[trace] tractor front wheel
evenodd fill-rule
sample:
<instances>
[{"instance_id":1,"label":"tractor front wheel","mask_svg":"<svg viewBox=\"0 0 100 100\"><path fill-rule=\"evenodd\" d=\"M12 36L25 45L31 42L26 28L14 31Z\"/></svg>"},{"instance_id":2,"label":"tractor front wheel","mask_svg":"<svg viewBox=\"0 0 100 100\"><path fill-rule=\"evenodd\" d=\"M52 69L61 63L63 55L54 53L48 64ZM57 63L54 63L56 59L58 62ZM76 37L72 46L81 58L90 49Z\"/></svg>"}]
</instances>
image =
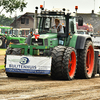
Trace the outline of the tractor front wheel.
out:
<instances>
[{"instance_id":1,"label":"tractor front wheel","mask_svg":"<svg viewBox=\"0 0 100 100\"><path fill-rule=\"evenodd\" d=\"M54 48L51 55L52 57L52 62L51 71L51 75L52 79L63 79L63 57L66 47L64 46L58 46Z\"/></svg>"},{"instance_id":2,"label":"tractor front wheel","mask_svg":"<svg viewBox=\"0 0 100 100\"><path fill-rule=\"evenodd\" d=\"M74 77L76 69L76 52L74 48L69 47L67 48L63 46L58 46L54 48L52 52L52 56L51 54L52 58L52 62L51 73L51 77L54 79L59 79L72 80Z\"/></svg>"},{"instance_id":3,"label":"tractor front wheel","mask_svg":"<svg viewBox=\"0 0 100 100\"><path fill-rule=\"evenodd\" d=\"M76 70L77 61L76 50L74 48L70 47L68 47L65 51L63 59L64 66L63 67L64 77L68 79L68 80L72 80L74 78Z\"/></svg>"}]
</instances>

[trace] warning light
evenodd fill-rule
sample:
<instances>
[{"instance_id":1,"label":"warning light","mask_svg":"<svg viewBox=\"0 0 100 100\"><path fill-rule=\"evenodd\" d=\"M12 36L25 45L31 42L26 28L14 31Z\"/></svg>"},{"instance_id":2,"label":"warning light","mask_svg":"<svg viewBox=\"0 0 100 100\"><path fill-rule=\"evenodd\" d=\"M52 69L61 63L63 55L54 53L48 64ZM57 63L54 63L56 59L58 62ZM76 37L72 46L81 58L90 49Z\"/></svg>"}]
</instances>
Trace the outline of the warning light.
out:
<instances>
[{"instance_id":1,"label":"warning light","mask_svg":"<svg viewBox=\"0 0 100 100\"><path fill-rule=\"evenodd\" d=\"M40 8L43 8L43 5L40 5Z\"/></svg>"},{"instance_id":2,"label":"warning light","mask_svg":"<svg viewBox=\"0 0 100 100\"><path fill-rule=\"evenodd\" d=\"M64 23L61 24L64 25Z\"/></svg>"},{"instance_id":3,"label":"warning light","mask_svg":"<svg viewBox=\"0 0 100 100\"><path fill-rule=\"evenodd\" d=\"M79 9L78 8L78 6L75 6L75 10Z\"/></svg>"},{"instance_id":4,"label":"warning light","mask_svg":"<svg viewBox=\"0 0 100 100\"><path fill-rule=\"evenodd\" d=\"M31 34L32 36L32 32L30 32Z\"/></svg>"}]
</instances>

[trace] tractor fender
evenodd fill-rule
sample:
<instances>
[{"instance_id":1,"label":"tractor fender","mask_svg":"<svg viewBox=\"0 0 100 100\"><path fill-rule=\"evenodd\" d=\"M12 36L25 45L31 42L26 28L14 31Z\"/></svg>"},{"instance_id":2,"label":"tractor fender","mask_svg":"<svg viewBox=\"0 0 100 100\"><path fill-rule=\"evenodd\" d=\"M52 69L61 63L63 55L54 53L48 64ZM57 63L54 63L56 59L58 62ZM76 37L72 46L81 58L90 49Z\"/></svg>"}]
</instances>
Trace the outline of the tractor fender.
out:
<instances>
[{"instance_id":1,"label":"tractor fender","mask_svg":"<svg viewBox=\"0 0 100 100\"><path fill-rule=\"evenodd\" d=\"M91 36L87 35L81 35L77 36L77 37L75 49L84 49L85 43L87 40L93 41L92 40Z\"/></svg>"}]
</instances>

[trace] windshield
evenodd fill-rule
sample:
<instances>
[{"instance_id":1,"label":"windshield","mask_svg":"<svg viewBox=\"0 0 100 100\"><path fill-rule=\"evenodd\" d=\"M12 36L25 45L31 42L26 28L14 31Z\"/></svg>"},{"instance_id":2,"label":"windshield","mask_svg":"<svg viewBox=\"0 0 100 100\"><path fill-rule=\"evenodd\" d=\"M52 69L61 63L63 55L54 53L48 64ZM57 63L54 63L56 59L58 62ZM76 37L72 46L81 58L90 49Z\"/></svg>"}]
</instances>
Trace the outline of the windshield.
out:
<instances>
[{"instance_id":1,"label":"windshield","mask_svg":"<svg viewBox=\"0 0 100 100\"><path fill-rule=\"evenodd\" d=\"M18 30L13 30L13 35L18 36Z\"/></svg>"},{"instance_id":2,"label":"windshield","mask_svg":"<svg viewBox=\"0 0 100 100\"><path fill-rule=\"evenodd\" d=\"M10 30L9 34L12 36L17 37L27 37L29 33L29 30Z\"/></svg>"},{"instance_id":3,"label":"windshield","mask_svg":"<svg viewBox=\"0 0 100 100\"><path fill-rule=\"evenodd\" d=\"M47 17L42 17L38 19L40 19L39 26L39 33L43 33L47 32L54 33L58 33L59 31L56 30L59 29L60 24L62 27L63 32L62 30L61 32L64 33L63 31L64 31L65 21L65 17L61 16L56 16L58 17L54 16L51 16ZM56 26L55 19L58 19L59 21L57 28Z\"/></svg>"},{"instance_id":4,"label":"windshield","mask_svg":"<svg viewBox=\"0 0 100 100\"><path fill-rule=\"evenodd\" d=\"M18 37L21 33L21 31L19 30L10 30L9 35L16 37Z\"/></svg>"},{"instance_id":5,"label":"windshield","mask_svg":"<svg viewBox=\"0 0 100 100\"><path fill-rule=\"evenodd\" d=\"M8 29L2 28L1 31L1 33L5 34L9 33L10 29Z\"/></svg>"},{"instance_id":6,"label":"windshield","mask_svg":"<svg viewBox=\"0 0 100 100\"><path fill-rule=\"evenodd\" d=\"M20 37L27 37L30 32L30 30L22 30L20 33Z\"/></svg>"},{"instance_id":7,"label":"windshield","mask_svg":"<svg viewBox=\"0 0 100 100\"><path fill-rule=\"evenodd\" d=\"M39 34L50 33L65 33L66 27L67 27L66 24L66 20L65 16L47 16L49 17L42 16L44 17L39 17L38 19L39 23L38 21L39 26L38 24L39 28L38 26L39 32L38 30ZM70 33L74 32L75 29L74 28L75 19L71 17L69 19L69 27L68 28ZM56 21L57 19L59 23L58 22L58 26Z\"/></svg>"}]
</instances>

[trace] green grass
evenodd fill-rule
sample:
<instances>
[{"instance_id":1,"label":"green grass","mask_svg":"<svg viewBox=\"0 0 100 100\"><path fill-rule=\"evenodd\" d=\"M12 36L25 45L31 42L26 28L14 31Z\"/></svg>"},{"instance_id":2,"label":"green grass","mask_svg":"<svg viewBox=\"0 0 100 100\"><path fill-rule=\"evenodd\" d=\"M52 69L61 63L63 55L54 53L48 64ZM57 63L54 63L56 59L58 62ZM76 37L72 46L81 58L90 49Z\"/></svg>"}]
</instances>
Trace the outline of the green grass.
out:
<instances>
[{"instance_id":1,"label":"green grass","mask_svg":"<svg viewBox=\"0 0 100 100\"><path fill-rule=\"evenodd\" d=\"M0 50L7 50L5 49L4 49L0 48Z\"/></svg>"},{"instance_id":2,"label":"green grass","mask_svg":"<svg viewBox=\"0 0 100 100\"><path fill-rule=\"evenodd\" d=\"M5 69L4 65L0 65L0 69Z\"/></svg>"}]
</instances>

